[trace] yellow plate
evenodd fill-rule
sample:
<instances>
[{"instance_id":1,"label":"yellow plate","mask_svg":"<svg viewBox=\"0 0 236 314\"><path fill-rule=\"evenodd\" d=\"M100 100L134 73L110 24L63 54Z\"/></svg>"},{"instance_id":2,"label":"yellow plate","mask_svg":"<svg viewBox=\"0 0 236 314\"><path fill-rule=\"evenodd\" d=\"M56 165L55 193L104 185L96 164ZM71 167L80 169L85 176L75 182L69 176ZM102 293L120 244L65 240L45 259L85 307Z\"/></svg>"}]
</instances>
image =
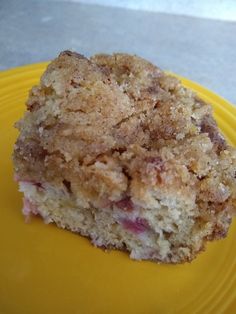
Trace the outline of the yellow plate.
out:
<instances>
[{"instance_id":1,"label":"yellow plate","mask_svg":"<svg viewBox=\"0 0 236 314\"><path fill-rule=\"evenodd\" d=\"M45 69L47 62L18 68L0 73L0 216L0 313L9 314L47 313L114 314L152 314L179 313L183 314L204 313L236 313L236 253L235 249L236 227L235 220L226 239L209 244L206 251L190 264L178 265L160 265L148 262L136 262L129 259L127 254L114 251L107 253L92 246L88 240L75 234L59 229L53 225L45 225L40 218L34 218L30 223L26 224L21 213L22 202L21 195L17 190L17 184L13 182L13 175L11 155L17 132L13 127L14 122L21 117L25 109L24 105L29 89L39 81L39 77ZM235 127L236 123L236 109L223 99L202 87L186 79L182 78L184 85L199 93L200 97L210 102L214 106L216 118L223 132L232 144L236 145Z\"/></svg>"}]
</instances>

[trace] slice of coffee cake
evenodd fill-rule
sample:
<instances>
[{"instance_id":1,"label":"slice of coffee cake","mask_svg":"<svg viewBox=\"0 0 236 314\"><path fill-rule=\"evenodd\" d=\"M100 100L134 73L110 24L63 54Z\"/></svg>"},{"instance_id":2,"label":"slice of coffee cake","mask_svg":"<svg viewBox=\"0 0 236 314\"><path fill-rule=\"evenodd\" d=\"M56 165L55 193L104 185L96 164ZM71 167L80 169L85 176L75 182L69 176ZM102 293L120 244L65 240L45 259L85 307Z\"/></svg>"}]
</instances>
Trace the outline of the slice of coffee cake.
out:
<instances>
[{"instance_id":1,"label":"slice of coffee cake","mask_svg":"<svg viewBox=\"0 0 236 314\"><path fill-rule=\"evenodd\" d=\"M166 263L179 263L192 260L205 246L207 241L222 238L227 234L235 204L236 191L235 178L236 154L233 148L229 147L220 133L212 116L211 107L198 98L193 92L183 87L178 79L166 74L147 61L138 57L125 54L97 55L89 59L77 53L65 51L49 65L38 86L32 88L27 104L27 111L23 119L16 124L20 134L15 146L14 155L15 174L24 195L24 205L23 212L27 217L31 214L40 214L46 223L54 222L59 226L89 237L96 246L129 250L131 258L149 260Z\"/></svg>"}]
</instances>

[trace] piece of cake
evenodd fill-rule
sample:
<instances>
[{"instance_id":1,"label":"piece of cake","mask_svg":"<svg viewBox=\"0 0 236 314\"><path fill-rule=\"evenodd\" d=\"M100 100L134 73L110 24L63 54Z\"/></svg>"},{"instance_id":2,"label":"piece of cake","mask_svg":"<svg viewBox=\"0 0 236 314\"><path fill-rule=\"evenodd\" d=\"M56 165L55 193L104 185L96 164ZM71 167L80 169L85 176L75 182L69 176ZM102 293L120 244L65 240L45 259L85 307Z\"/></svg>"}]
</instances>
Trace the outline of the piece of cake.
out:
<instances>
[{"instance_id":1,"label":"piece of cake","mask_svg":"<svg viewBox=\"0 0 236 314\"><path fill-rule=\"evenodd\" d=\"M38 86L32 88L27 103L27 111L23 118L16 125L20 134L15 145L14 156L15 176L24 195L23 215L40 214L46 223L55 222L59 227L68 229L90 238L93 244L99 247L127 250L131 258L139 260L150 260L166 263L180 263L192 260L204 248L207 241L218 239L226 236L235 207L236 189L235 179L236 161L236 150L229 146L221 135L213 118L211 106L199 99L197 95L182 86L179 80L163 72L158 68L144 59L126 54L96 55L88 59L74 52L64 51L49 65Z\"/></svg>"}]
</instances>

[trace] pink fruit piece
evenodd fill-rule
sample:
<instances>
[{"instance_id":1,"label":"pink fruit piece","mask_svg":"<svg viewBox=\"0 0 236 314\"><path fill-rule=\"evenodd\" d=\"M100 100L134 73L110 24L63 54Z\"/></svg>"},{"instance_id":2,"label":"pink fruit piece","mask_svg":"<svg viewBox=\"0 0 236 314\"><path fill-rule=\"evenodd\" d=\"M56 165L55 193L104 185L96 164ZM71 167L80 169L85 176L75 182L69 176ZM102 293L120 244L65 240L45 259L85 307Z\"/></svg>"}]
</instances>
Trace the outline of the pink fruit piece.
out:
<instances>
[{"instance_id":1,"label":"pink fruit piece","mask_svg":"<svg viewBox=\"0 0 236 314\"><path fill-rule=\"evenodd\" d=\"M16 182L20 182L20 178L19 175L15 174L14 175L14 181Z\"/></svg>"},{"instance_id":2,"label":"pink fruit piece","mask_svg":"<svg viewBox=\"0 0 236 314\"><path fill-rule=\"evenodd\" d=\"M139 234L144 232L148 230L149 228L149 226L147 220L143 218L136 218L134 221L126 218L125 218L121 220L121 224L122 224L124 228L136 234Z\"/></svg>"},{"instance_id":3,"label":"pink fruit piece","mask_svg":"<svg viewBox=\"0 0 236 314\"><path fill-rule=\"evenodd\" d=\"M38 213L37 206L28 199L29 198L24 197L23 200L23 210L22 210L24 215L26 216L30 216L30 214L32 214L37 215Z\"/></svg>"},{"instance_id":4,"label":"pink fruit piece","mask_svg":"<svg viewBox=\"0 0 236 314\"><path fill-rule=\"evenodd\" d=\"M158 157L149 157L145 158L145 160L146 162L157 170L161 172L164 170L164 163L161 157L157 156Z\"/></svg>"},{"instance_id":5,"label":"pink fruit piece","mask_svg":"<svg viewBox=\"0 0 236 314\"><path fill-rule=\"evenodd\" d=\"M134 205L132 201L129 196L126 196L126 197L122 199L119 201L115 202L115 204L118 208L123 210L126 211L132 211L134 209Z\"/></svg>"},{"instance_id":6,"label":"pink fruit piece","mask_svg":"<svg viewBox=\"0 0 236 314\"><path fill-rule=\"evenodd\" d=\"M39 182L34 181L29 179L22 179L17 175L15 175L14 178L15 181L20 183L20 182L24 183L31 184L36 187L42 189L44 189L43 184Z\"/></svg>"}]
</instances>

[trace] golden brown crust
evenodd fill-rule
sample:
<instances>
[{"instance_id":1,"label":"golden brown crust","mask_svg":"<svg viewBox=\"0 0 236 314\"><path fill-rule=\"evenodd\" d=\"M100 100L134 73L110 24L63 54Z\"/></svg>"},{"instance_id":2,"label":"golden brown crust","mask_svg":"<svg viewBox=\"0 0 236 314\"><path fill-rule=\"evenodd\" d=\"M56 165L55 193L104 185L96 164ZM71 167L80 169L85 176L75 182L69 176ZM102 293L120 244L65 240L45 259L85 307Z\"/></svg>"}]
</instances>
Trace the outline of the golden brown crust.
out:
<instances>
[{"instance_id":1,"label":"golden brown crust","mask_svg":"<svg viewBox=\"0 0 236 314\"><path fill-rule=\"evenodd\" d=\"M183 87L178 79L166 74L149 62L138 57L125 54L98 55L88 59L79 54L67 51L62 53L48 67L39 84L31 90L27 105L28 110L23 119L16 124L21 133L16 144L14 154L15 170L22 180L30 179L40 183L46 181L56 186L68 181L73 194L80 188L86 197L94 200L98 198L119 201L128 195L136 202L145 203L146 190L156 190L172 195L179 195L195 204L199 231L210 221L213 225L211 233L201 239L203 242L224 236L227 232L235 202L235 173L236 157L235 150L228 146L218 130L212 115L211 107L200 99L191 91ZM192 249L193 256L197 253Z\"/></svg>"}]
</instances>

